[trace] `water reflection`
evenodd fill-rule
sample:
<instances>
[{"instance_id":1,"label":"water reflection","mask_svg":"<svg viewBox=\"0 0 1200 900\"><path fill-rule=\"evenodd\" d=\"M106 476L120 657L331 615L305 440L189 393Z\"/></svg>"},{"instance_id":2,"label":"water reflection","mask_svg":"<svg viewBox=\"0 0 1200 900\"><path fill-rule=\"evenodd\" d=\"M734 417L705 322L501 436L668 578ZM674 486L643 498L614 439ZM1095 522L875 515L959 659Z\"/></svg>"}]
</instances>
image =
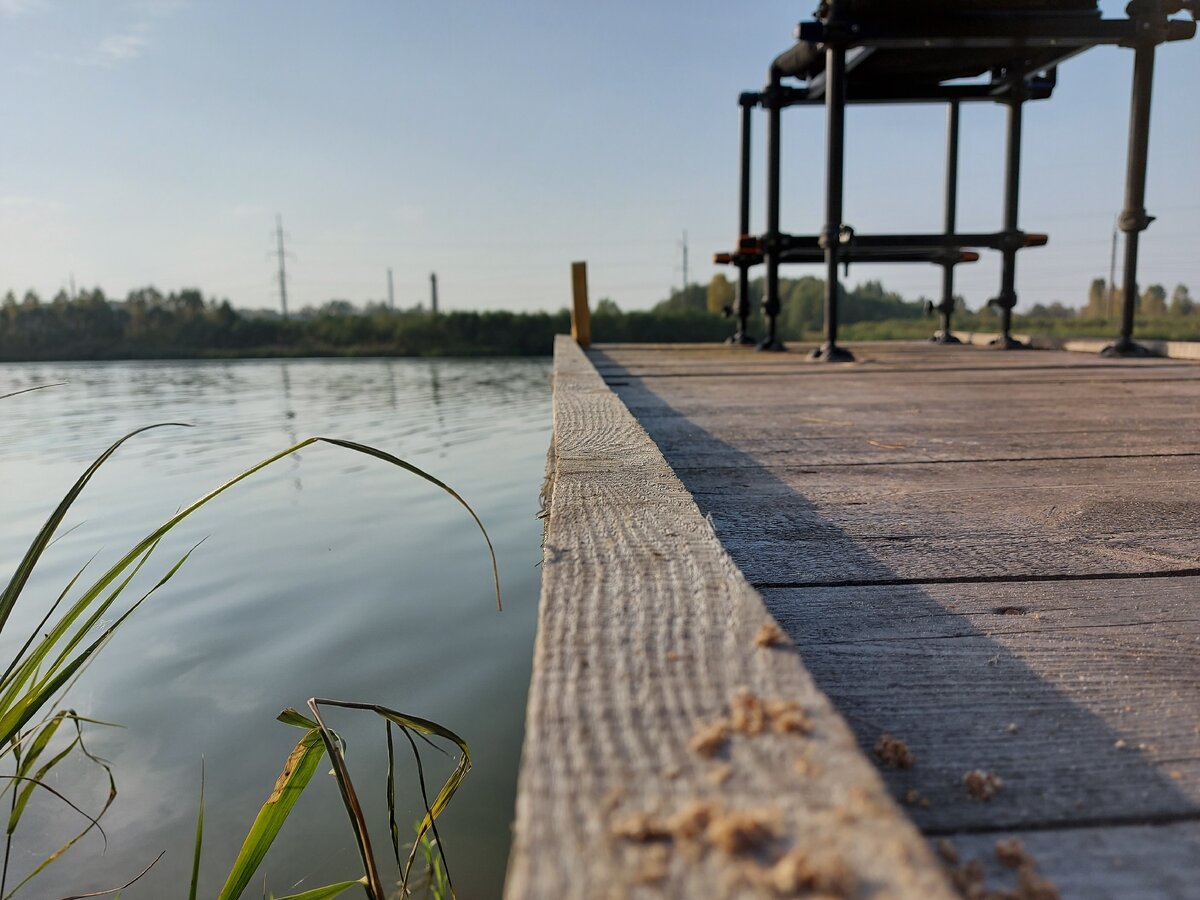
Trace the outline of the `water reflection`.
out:
<instances>
[{"instance_id":1,"label":"water reflection","mask_svg":"<svg viewBox=\"0 0 1200 900\"><path fill-rule=\"evenodd\" d=\"M194 517L162 550L162 562L204 537L206 542L164 593L133 617L70 697L80 712L126 725L123 731L95 735L93 748L114 761L121 794L106 823L109 851L90 837L31 890L30 896L56 896L119 885L163 848L169 855L126 898L173 896L188 877L199 760L206 759L209 835L201 895L213 895L295 737L273 715L315 694L371 700L445 722L469 738L478 763L445 823L461 897L497 897L505 862L538 585L540 523L535 518L549 429L548 365L541 361L322 360L241 362L0 365L0 392L62 379L70 385L4 401L0 440L0 561L6 573L78 472L114 438L151 421L186 421L195 428L152 431L130 443L102 470L64 526L80 526L56 544L26 592L30 600L48 601L98 547L103 566L175 510L242 468L312 434L334 435L382 447L452 482L480 513L497 545L507 611L497 616L478 535L459 509L424 483L337 448L315 446L266 470ZM319 813L286 829L266 871L277 895L356 874L354 844L341 816ZM385 766L378 732L345 723L368 793ZM15 859L28 861L68 827L57 809L35 816ZM43 607L19 606L0 652L35 626ZM62 784L87 799L95 783L78 772ZM337 803L333 785L321 783L318 803Z\"/></svg>"}]
</instances>

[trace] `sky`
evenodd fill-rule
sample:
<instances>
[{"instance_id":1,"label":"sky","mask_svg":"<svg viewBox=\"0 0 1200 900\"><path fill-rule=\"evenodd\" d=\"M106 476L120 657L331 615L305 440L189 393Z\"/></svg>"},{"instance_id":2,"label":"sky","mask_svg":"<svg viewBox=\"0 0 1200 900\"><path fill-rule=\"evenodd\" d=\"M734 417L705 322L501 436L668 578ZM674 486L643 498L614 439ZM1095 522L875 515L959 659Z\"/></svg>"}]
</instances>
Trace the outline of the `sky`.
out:
<instances>
[{"instance_id":1,"label":"sky","mask_svg":"<svg viewBox=\"0 0 1200 900\"><path fill-rule=\"evenodd\" d=\"M815 4L545 0L541 2L242 0L0 0L0 288L52 295L71 281L121 297L133 287L194 287L248 309L278 306L273 233L277 212L287 234L290 308L341 298L357 302L384 299L390 266L398 307L427 301L429 272L437 271L443 309L554 310L568 302L571 260L588 260L592 298L610 297L624 308L647 308L682 282L682 234L688 235L690 281L709 281L712 252L732 248L737 233L737 94L762 87L769 60L792 43L792 28ZM1108 274L1112 225L1122 203L1132 52L1098 47L1062 67L1054 99L1026 106L1021 227L1051 234L1049 246L1022 252L1017 266L1020 307L1055 301L1082 305L1090 279ZM945 108L940 106L863 106L848 111L845 220L860 232L941 230ZM1147 208L1159 218L1143 238L1141 283L1200 285L1200 40L1160 47L1156 71ZM980 103L963 109L959 228L996 231L1001 225L1004 108ZM812 234L821 228L823 111L794 108L784 117L783 229ZM939 292L939 269L913 266L853 266L848 283L875 278L911 297ZM986 251L982 262L959 268L959 289L973 308L997 292L998 255ZM763 230L763 116L755 129L754 231ZM784 276L821 275L818 267L788 267ZM1125 3L1101 1L1107 15L1120 16Z\"/></svg>"}]
</instances>

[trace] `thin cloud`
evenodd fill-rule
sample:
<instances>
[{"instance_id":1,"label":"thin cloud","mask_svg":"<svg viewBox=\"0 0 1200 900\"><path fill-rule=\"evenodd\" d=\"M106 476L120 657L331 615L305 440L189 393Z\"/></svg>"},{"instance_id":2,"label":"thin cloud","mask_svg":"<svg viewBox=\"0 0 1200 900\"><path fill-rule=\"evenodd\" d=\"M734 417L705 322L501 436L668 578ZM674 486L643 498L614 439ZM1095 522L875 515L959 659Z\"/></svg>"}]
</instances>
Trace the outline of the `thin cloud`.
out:
<instances>
[{"instance_id":1,"label":"thin cloud","mask_svg":"<svg viewBox=\"0 0 1200 900\"><path fill-rule=\"evenodd\" d=\"M14 18L36 12L45 7L45 0L0 0L0 16L8 18Z\"/></svg>"},{"instance_id":2,"label":"thin cloud","mask_svg":"<svg viewBox=\"0 0 1200 900\"><path fill-rule=\"evenodd\" d=\"M186 0L135 0L126 7L137 17L134 22L121 30L108 34L97 44L92 53L85 61L94 65L113 66L135 60L142 56L150 45L156 24L167 18L187 5ZM43 0L0 0L1 3L43 2Z\"/></svg>"},{"instance_id":3,"label":"thin cloud","mask_svg":"<svg viewBox=\"0 0 1200 900\"><path fill-rule=\"evenodd\" d=\"M104 65L114 65L132 60L141 56L149 43L149 24L144 22L135 24L122 31L107 35L95 48L95 62Z\"/></svg>"}]
</instances>

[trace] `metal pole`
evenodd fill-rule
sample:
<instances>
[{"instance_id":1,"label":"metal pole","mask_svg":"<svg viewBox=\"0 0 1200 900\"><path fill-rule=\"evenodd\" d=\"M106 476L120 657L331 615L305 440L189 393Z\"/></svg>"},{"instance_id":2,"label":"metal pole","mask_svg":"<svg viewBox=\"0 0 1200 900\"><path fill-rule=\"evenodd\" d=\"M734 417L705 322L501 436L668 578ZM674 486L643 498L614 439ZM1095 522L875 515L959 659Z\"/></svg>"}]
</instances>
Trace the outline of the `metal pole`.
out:
<instances>
[{"instance_id":1,"label":"metal pole","mask_svg":"<svg viewBox=\"0 0 1200 900\"><path fill-rule=\"evenodd\" d=\"M781 166L780 141L781 112L780 75L772 69L770 84L764 98L768 113L767 143L768 147L767 170L767 232L765 238L765 257L766 271L763 310L767 320L767 335L758 345L758 350L779 351L786 349L777 336L777 319L781 309L779 292L780 218L780 170Z\"/></svg>"},{"instance_id":2,"label":"metal pole","mask_svg":"<svg viewBox=\"0 0 1200 900\"><path fill-rule=\"evenodd\" d=\"M1011 337L1012 311L1016 304L1015 277L1018 223L1023 101L1023 86L1013 86L1008 102L1008 124L1006 150L1004 229L1006 234L1006 243L1002 251L1002 275L1000 292L994 303L1001 309L1001 335L993 344L1000 349L1016 349L1025 346Z\"/></svg>"},{"instance_id":3,"label":"metal pole","mask_svg":"<svg viewBox=\"0 0 1200 900\"><path fill-rule=\"evenodd\" d=\"M956 100L948 104L947 131L945 194L945 232L947 239L956 232L956 215L959 145L960 103ZM951 332L951 318L954 307L954 271L955 261L948 258L943 262L942 298L939 310L941 314L941 330L933 337L935 342L947 344L962 343Z\"/></svg>"},{"instance_id":4,"label":"metal pole","mask_svg":"<svg viewBox=\"0 0 1200 900\"><path fill-rule=\"evenodd\" d=\"M837 346L840 234L842 222L844 143L846 50L841 44L830 44L826 51L826 111L827 115L826 194L826 211L824 232L826 272L824 306L826 339L824 344L809 355L812 360L834 362L847 362L855 359L850 352Z\"/></svg>"},{"instance_id":5,"label":"metal pole","mask_svg":"<svg viewBox=\"0 0 1200 900\"><path fill-rule=\"evenodd\" d=\"M1144 209L1149 137L1151 98L1155 45L1149 43L1136 47L1133 74L1130 129L1125 197L1125 204L1119 220L1120 229L1125 233L1124 250L1122 323L1119 340L1101 352L1110 356L1140 356L1151 355L1147 349L1133 341L1134 316L1137 300L1137 270L1139 235L1154 220Z\"/></svg>"},{"instance_id":6,"label":"metal pole","mask_svg":"<svg viewBox=\"0 0 1200 900\"><path fill-rule=\"evenodd\" d=\"M749 236L750 226L750 203L752 112L753 104L743 98L739 100L740 108L740 127L741 131L740 154L739 239L739 252L741 240ZM754 342L748 334L748 319L750 312L750 282L749 265L738 264L738 275L737 293L735 302L736 330L729 342L736 344L749 344Z\"/></svg>"}]
</instances>

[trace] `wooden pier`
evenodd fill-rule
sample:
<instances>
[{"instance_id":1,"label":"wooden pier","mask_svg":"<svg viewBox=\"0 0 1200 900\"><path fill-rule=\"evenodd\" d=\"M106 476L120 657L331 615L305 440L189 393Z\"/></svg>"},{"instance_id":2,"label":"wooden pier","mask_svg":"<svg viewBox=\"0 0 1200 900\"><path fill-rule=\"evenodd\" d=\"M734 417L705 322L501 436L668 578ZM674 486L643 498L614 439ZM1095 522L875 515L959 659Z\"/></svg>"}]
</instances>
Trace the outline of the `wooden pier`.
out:
<instances>
[{"instance_id":1,"label":"wooden pier","mask_svg":"<svg viewBox=\"0 0 1200 900\"><path fill-rule=\"evenodd\" d=\"M1200 364L1166 359L1101 359L1089 354L889 343L857 345L854 365L806 364L802 347L781 355L705 345L608 345L585 351L563 338L557 345L543 594L507 897L511 898L832 896L951 897L979 882L978 859L988 890L1024 888L1027 897L1127 898L1194 897L1200 871ZM762 827L742 844L725 840L738 814ZM773 727L784 709L803 711L797 727ZM784 646L765 646L773 621L787 634Z\"/></svg>"}]
</instances>

